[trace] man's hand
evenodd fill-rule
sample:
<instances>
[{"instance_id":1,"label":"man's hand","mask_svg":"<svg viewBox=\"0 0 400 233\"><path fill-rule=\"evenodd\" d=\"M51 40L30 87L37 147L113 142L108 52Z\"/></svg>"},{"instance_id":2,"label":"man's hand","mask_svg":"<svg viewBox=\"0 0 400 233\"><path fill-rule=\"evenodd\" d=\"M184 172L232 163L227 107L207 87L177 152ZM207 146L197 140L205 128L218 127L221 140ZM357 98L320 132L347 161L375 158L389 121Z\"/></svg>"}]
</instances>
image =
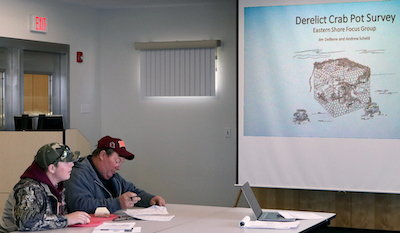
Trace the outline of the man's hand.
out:
<instances>
[{"instance_id":1,"label":"man's hand","mask_svg":"<svg viewBox=\"0 0 400 233\"><path fill-rule=\"evenodd\" d=\"M88 224L90 221L90 215L85 212L81 211L78 211L65 215L67 217L68 221L68 225L83 224Z\"/></svg>"},{"instance_id":2,"label":"man's hand","mask_svg":"<svg viewBox=\"0 0 400 233\"><path fill-rule=\"evenodd\" d=\"M164 199L163 198L159 196L157 196L153 197L150 201L150 205L154 205L165 206L165 204L166 204Z\"/></svg>"},{"instance_id":3,"label":"man's hand","mask_svg":"<svg viewBox=\"0 0 400 233\"><path fill-rule=\"evenodd\" d=\"M141 200L141 198L136 195L138 194L131 192L127 191L129 192L123 193L120 197L119 195L119 200L121 205L121 209L126 209L134 206L137 202Z\"/></svg>"}]
</instances>

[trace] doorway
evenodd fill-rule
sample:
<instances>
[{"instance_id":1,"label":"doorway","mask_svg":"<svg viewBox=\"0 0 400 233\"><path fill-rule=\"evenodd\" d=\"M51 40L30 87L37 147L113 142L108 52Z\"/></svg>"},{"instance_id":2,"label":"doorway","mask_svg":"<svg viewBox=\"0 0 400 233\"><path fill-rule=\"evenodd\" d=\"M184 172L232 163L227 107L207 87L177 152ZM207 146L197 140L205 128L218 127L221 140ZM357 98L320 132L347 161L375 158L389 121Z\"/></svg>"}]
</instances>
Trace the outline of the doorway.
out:
<instances>
[{"instance_id":1,"label":"doorway","mask_svg":"<svg viewBox=\"0 0 400 233\"><path fill-rule=\"evenodd\" d=\"M0 37L0 75L3 74L3 85L0 93L2 96L0 130L14 130L14 116L25 114L34 115L44 114L49 115L62 115L65 129L70 129L69 104L69 45Z\"/></svg>"}]
</instances>

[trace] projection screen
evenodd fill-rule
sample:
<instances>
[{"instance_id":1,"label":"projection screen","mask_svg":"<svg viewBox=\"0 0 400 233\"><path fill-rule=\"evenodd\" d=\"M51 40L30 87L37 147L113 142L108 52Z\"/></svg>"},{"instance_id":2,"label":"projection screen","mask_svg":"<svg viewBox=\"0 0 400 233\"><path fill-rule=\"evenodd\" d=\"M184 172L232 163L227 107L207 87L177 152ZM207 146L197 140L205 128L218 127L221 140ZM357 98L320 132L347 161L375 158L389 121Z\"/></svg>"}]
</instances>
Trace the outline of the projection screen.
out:
<instances>
[{"instance_id":1,"label":"projection screen","mask_svg":"<svg viewBox=\"0 0 400 233\"><path fill-rule=\"evenodd\" d=\"M238 185L248 181L252 186L259 187L388 193L400 193L400 87L400 1L365 1L336 3L332 1L287 1L238 0Z\"/></svg>"}]
</instances>

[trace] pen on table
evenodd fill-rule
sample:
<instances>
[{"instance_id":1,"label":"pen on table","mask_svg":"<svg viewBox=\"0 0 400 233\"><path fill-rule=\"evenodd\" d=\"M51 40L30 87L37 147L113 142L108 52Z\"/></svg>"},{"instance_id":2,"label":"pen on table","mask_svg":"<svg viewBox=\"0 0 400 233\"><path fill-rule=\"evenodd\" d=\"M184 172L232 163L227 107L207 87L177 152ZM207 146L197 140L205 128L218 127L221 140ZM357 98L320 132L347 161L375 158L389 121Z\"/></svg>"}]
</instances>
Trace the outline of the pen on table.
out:
<instances>
[{"instance_id":1,"label":"pen on table","mask_svg":"<svg viewBox=\"0 0 400 233\"><path fill-rule=\"evenodd\" d=\"M118 232L122 232L121 230L117 230L105 229L100 229L100 231L111 231ZM132 232L133 228L132 229L128 229L122 230L125 232Z\"/></svg>"}]
</instances>

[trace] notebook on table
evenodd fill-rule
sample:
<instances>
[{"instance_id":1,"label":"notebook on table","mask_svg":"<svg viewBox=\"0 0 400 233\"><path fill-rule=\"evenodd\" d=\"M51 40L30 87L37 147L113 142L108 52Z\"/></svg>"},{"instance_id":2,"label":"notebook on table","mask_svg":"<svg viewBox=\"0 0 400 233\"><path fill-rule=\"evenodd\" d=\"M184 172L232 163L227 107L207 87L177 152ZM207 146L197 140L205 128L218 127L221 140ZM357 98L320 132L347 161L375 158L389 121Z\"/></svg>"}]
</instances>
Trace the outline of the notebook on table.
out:
<instances>
[{"instance_id":1,"label":"notebook on table","mask_svg":"<svg viewBox=\"0 0 400 233\"><path fill-rule=\"evenodd\" d=\"M262 210L250 186L248 182L246 182L241 188L242 191L249 205L252 209L258 221L276 221L285 222L294 221L297 220L293 218L287 219L285 218L277 212L268 212L262 211Z\"/></svg>"}]
</instances>

